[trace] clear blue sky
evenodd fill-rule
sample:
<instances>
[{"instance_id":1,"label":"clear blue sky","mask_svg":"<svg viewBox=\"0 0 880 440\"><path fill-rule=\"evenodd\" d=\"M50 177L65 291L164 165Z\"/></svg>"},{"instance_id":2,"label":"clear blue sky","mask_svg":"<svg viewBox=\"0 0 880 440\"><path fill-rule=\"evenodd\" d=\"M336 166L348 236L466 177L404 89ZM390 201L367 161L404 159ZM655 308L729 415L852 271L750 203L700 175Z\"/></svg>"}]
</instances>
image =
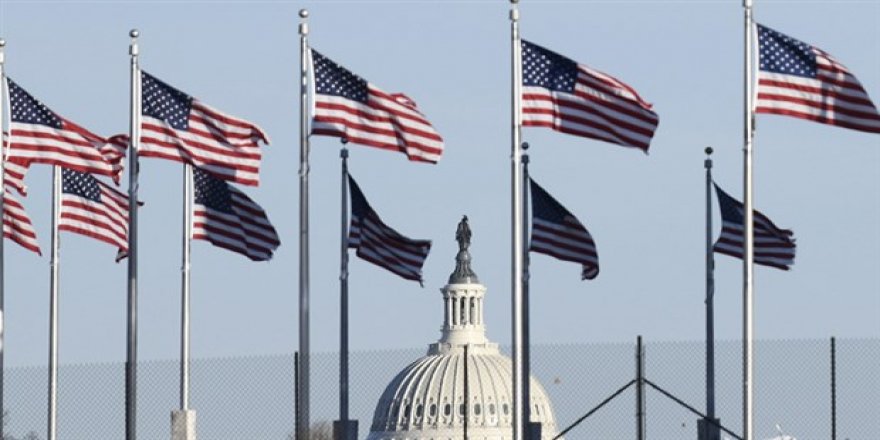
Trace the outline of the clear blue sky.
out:
<instances>
[{"instance_id":1,"label":"clear blue sky","mask_svg":"<svg viewBox=\"0 0 880 440\"><path fill-rule=\"evenodd\" d=\"M213 106L261 125L273 139L264 154L261 187L244 190L265 207L284 242L270 263L257 263L199 241L193 244L192 352L195 357L285 353L297 349L298 109L298 9L310 8L311 45L385 90L403 92L412 97L446 139L446 153L438 166L411 163L399 154L351 145L350 170L384 220L409 236L435 240L424 270L425 289L353 257L351 261L351 348L357 350L385 347L421 347L437 338L443 314L439 291L453 267L455 225L463 213L472 220L474 269L488 288L486 318L491 339L508 344L510 327L509 266L510 95L508 2L504 1L323 1L319 2L7 1L0 2L0 33L7 41L7 73L58 113L105 135L128 131L128 30L139 28L142 68ZM523 1L522 36L628 82L653 104L661 120L649 154L541 129L523 130L532 147L532 175L584 222L597 242L602 270L596 281L580 282L578 266L540 255L532 257L532 335L534 343L629 341L640 333L650 340L700 340L704 333L704 146L715 147L715 180L736 198L742 195L742 13L739 1ZM796 231L798 258L792 272L756 267L756 336L762 338L880 337L880 136L782 117L760 115L757 122L755 165L756 206L782 226ZM140 325L140 359L166 359L178 356L182 165L146 158L141 162ZM100 242L64 233L61 258L61 362L123 361L125 354L125 265L113 263L115 250ZM880 1L821 2L756 1L757 21L829 51L856 74L876 102L880 101ZM335 351L338 339L339 141L319 136L312 141L312 350ZM48 256L39 258L6 241L6 365L45 365L48 339ZM725 256L717 256L717 338L736 339L741 335L741 262ZM30 195L24 203L35 224L45 254L49 248L50 168L35 165L28 176Z\"/></svg>"}]
</instances>

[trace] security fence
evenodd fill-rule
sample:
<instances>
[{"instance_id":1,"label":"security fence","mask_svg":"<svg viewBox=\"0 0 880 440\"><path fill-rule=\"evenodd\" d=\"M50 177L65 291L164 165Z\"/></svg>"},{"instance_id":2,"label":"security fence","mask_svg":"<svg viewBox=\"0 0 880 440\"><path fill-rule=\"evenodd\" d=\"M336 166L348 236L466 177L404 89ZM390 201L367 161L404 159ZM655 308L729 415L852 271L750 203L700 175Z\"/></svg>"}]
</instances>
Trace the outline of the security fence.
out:
<instances>
[{"instance_id":1,"label":"security fence","mask_svg":"<svg viewBox=\"0 0 880 440\"><path fill-rule=\"evenodd\" d=\"M832 389L831 340L757 341L755 348L755 440L776 437L780 430L801 440L880 440L880 339L837 339L835 346L835 381ZM559 430L584 418L565 435L566 439L636 440L636 386L630 386L603 405L599 404L636 378L636 349L633 343L536 345L531 348L532 373L541 381L552 402ZM294 432L294 355L203 359L192 361L191 407L197 411L197 436L204 440L289 440ZM645 414L646 438L652 440L697 440L697 416L687 406L702 413L705 407L705 347L703 342L655 342L644 340ZM124 439L124 366L120 364L90 364L61 366L59 374L58 438L62 440ZM351 352L350 414L359 421L359 439L367 436L376 404L387 383L404 367L425 354L426 348ZM45 439L47 412L46 367L7 368L5 376L5 440ZM173 360L142 362L138 370L138 439L166 440L170 439L170 413L178 403L178 363ZM739 341L716 342L716 417L735 435L721 434L732 439L741 431L742 392L741 345ZM328 438L330 422L338 417L337 353L312 353L311 370L313 440Z\"/></svg>"}]
</instances>

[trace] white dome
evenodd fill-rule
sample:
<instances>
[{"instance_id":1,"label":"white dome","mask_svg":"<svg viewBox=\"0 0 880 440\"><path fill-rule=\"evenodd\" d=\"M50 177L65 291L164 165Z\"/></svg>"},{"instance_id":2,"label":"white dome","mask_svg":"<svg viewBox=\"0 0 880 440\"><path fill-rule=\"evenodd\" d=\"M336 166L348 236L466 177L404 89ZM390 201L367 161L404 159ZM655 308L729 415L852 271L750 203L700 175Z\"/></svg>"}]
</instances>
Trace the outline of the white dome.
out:
<instances>
[{"instance_id":1,"label":"white dome","mask_svg":"<svg viewBox=\"0 0 880 440\"><path fill-rule=\"evenodd\" d=\"M483 300L486 290L470 267L469 231L466 240L461 240L456 267L447 285L442 289L445 311L441 339L429 347L428 354L409 365L389 383L376 406L368 440L447 440L464 438L465 420L464 414L468 413L467 424L468 440L508 440L512 438L512 360L500 353L497 345L486 340L482 314ZM535 378L530 377L530 420L541 423L542 440L550 440L556 435L557 429L550 402L543 388Z\"/></svg>"}]
</instances>

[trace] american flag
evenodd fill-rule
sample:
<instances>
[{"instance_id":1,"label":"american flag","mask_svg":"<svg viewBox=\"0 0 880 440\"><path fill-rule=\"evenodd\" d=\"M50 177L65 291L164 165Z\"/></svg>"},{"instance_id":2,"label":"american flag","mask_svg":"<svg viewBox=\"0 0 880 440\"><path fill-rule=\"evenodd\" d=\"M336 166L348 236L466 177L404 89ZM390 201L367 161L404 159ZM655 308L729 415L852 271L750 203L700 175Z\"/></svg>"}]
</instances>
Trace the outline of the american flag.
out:
<instances>
[{"instance_id":1,"label":"american flag","mask_svg":"<svg viewBox=\"0 0 880 440\"><path fill-rule=\"evenodd\" d=\"M582 279L594 279L599 273L598 255L595 244L590 234L579 220L534 181L530 179L532 211L532 229L530 251L546 254L561 260L582 264Z\"/></svg>"},{"instance_id":2,"label":"american flag","mask_svg":"<svg viewBox=\"0 0 880 440\"><path fill-rule=\"evenodd\" d=\"M7 189L4 193L3 230L4 236L19 244L20 246L37 254L42 255L36 238L36 234L30 219L25 212L23 206Z\"/></svg>"},{"instance_id":3,"label":"american flag","mask_svg":"<svg viewBox=\"0 0 880 440\"><path fill-rule=\"evenodd\" d=\"M265 261L271 259L274 251L280 244L279 237L263 209L243 193L226 182L201 169L193 167L194 193L192 238L207 241L214 245L246 256L253 261Z\"/></svg>"},{"instance_id":4,"label":"american flag","mask_svg":"<svg viewBox=\"0 0 880 440\"><path fill-rule=\"evenodd\" d=\"M351 214L348 247L356 249L356 256L386 269L405 279L417 281L422 284L422 268L431 248L431 240L415 240L404 236L385 224L369 204L353 178L349 175L349 186L351 194Z\"/></svg>"},{"instance_id":5,"label":"american flag","mask_svg":"<svg viewBox=\"0 0 880 440\"><path fill-rule=\"evenodd\" d=\"M441 137L431 124L417 108L414 101L400 93L387 93L312 49L311 54L313 62L315 101L312 129L312 134L342 137L353 143L405 153L410 160L433 163L438 162L442 156L444 145Z\"/></svg>"},{"instance_id":6,"label":"american flag","mask_svg":"<svg viewBox=\"0 0 880 440\"><path fill-rule=\"evenodd\" d=\"M630 86L612 77L535 44L522 40L522 117L524 126L548 127L561 132L640 149L646 152L659 122L657 114L652 111L652 105L643 100Z\"/></svg>"},{"instance_id":7,"label":"american flag","mask_svg":"<svg viewBox=\"0 0 880 440\"><path fill-rule=\"evenodd\" d=\"M761 25L757 25L759 49L759 61L756 112L785 115L867 132L880 133L880 114L859 81L841 64L829 54L817 48Z\"/></svg>"},{"instance_id":8,"label":"american flag","mask_svg":"<svg viewBox=\"0 0 880 440\"><path fill-rule=\"evenodd\" d=\"M20 195L27 196L27 187L24 183L24 178L28 168L27 162L19 158L10 158L4 162L5 168L4 180L6 185L17 190Z\"/></svg>"},{"instance_id":9,"label":"american flag","mask_svg":"<svg viewBox=\"0 0 880 440\"><path fill-rule=\"evenodd\" d=\"M84 235L112 245L118 248L117 261L127 254L128 244L129 200L126 195L101 182L90 174L62 168L62 191L59 229Z\"/></svg>"},{"instance_id":10,"label":"american flag","mask_svg":"<svg viewBox=\"0 0 880 440\"><path fill-rule=\"evenodd\" d=\"M154 157L192 164L224 180L255 186L259 184L259 171L261 156L259 142L269 143L267 135L257 126L252 123L223 113L176 89L147 73L142 71L142 127L140 155L144 157Z\"/></svg>"},{"instance_id":11,"label":"american flag","mask_svg":"<svg viewBox=\"0 0 880 440\"><path fill-rule=\"evenodd\" d=\"M126 146L115 137L105 138L92 133L85 129L58 115L7 77L11 113L10 118L10 160L12 168L7 168L8 173L7 182L24 195L25 188L22 180L31 163L57 165L78 171L110 176L118 183L122 172Z\"/></svg>"},{"instance_id":12,"label":"american flag","mask_svg":"<svg viewBox=\"0 0 880 440\"><path fill-rule=\"evenodd\" d=\"M794 262L796 246L792 231L778 228L771 220L756 210L753 210L754 226L754 262L758 264L788 270ZM742 259L744 255L744 206L715 185L722 216L722 229L720 237L713 247L714 252L720 253Z\"/></svg>"}]
</instances>

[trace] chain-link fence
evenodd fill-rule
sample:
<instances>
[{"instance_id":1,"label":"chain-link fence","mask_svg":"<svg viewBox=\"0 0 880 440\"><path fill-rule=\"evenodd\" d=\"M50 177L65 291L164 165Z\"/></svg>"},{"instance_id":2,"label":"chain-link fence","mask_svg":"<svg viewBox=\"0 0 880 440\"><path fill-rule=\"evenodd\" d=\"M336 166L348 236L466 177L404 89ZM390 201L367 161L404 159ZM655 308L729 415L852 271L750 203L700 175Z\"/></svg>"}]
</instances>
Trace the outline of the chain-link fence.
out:
<instances>
[{"instance_id":1,"label":"chain-link fence","mask_svg":"<svg viewBox=\"0 0 880 440\"><path fill-rule=\"evenodd\" d=\"M294 429L294 355L207 359L192 361L191 405L197 412L198 438L206 440L288 440ZM755 350L755 440L778 436L776 425L799 440L832 439L832 385L830 340L801 340L793 341L758 341ZM559 430L566 428L636 377L635 339L632 343L552 345L532 346L532 372L543 384L551 400ZM653 342L645 340L645 379L656 387L645 386L646 439L654 440L697 440L697 415L656 388L701 412L705 409L705 345L701 342ZM124 366L120 364L62 365L59 375L58 438L62 440L124 439ZM880 339L836 340L835 402L836 440L880 440ZM350 414L360 422L359 439L367 436L374 408L385 387L402 368L426 353L425 349L351 352ZM45 438L47 412L46 367L7 368L5 378L6 438L15 440ZM170 414L178 402L178 365L176 361L141 362L138 372L138 439L166 440L170 439ZM567 433L566 439L632 440L636 438L636 388L632 385ZM716 415L733 433L741 433L741 343L736 341L716 342ZM338 417L338 354L319 353L311 355L312 387L311 420L326 432L329 422Z\"/></svg>"}]
</instances>

